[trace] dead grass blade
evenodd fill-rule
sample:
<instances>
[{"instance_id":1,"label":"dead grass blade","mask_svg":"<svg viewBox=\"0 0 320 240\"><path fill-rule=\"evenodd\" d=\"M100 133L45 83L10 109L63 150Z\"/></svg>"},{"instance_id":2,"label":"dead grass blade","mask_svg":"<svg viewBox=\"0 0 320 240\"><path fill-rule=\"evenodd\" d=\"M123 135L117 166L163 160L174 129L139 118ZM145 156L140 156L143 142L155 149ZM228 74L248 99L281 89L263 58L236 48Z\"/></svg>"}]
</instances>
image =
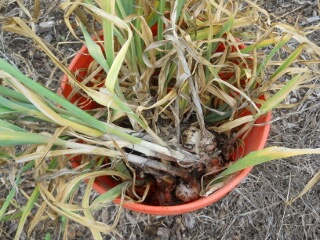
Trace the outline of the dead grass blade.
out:
<instances>
[{"instance_id":1,"label":"dead grass blade","mask_svg":"<svg viewBox=\"0 0 320 240\"><path fill-rule=\"evenodd\" d=\"M31 234L34 229L39 222L43 220L43 216L46 210L47 206L48 205L44 202L43 202L37 211L30 223L29 226L27 233L28 236L30 237Z\"/></svg>"},{"instance_id":2,"label":"dead grass blade","mask_svg":"<svg viewBox=\"0 0 320 240\"><path fill-rule=\"evenodd\" d=\"M39 20L40 16L40 0L34 0L34 4L32 16L34 21L37 22Z\"/></svg>"},{"instance_id":3,"label":"dead grass blade","mask_svg":"<svg viewBox=\"0 0 320 240\"><path fill-rule=\"evenodd\" d=\"M92 178L87 182L87 186L84 194L82 200L82 204L84 216L90 221L94 221L94 219L90 210L89 211L89 206L90 196L93 186L93 184L95 180L95 178ZM99 231L95 229L90 227L91 232L94 239L97 240L101 240L103 239Z\"/></svg>"},{"instance_id":4,"label":"dead grass blade","mask_svg":"<svg viewBox=\"0 0 320 240\"><path fill-rule=\"evenodd\" d=\"M307 184L301 192L295 197L289 201L287 203L291 205L293 202L300 198L305 194L318 183L320 182L320 171L318 171L317 174L314 175Z\"/></svg>"},{"instance_id":5,"label":"dead grass blade","mask_svg":"<svg viewBox=\"0 0 320 240\"><path fill-rule=\"evenodd\" d=\"M60 215L63 216L67 217L69 219L79 223L80 224L89 228L92 228L100 232L107 234L116 230L112 227L106 224L99 222L90 220L86 217L76 213L72 210L67 209L65 208L59 207L59 205L55 200L54 196L47 190L46 191L46 187L43 182L39 183L39 187L40 193L45 202L47 203L50 208Z\"/></svg>"},{"instance_id":6,"label":"dead grass blade","mask_svg":"<svg viewBox=\"0 0 320 240\"><path fill-rule=\"evenodd\" d=\"M234 128L242 125L246 123L254 121L255 119L253 115L250 115L242 117L236 119L229 122L227 122L218 127L212 127L213 130L218 133L227 132Z\"/></svg>"},{"instance_id":7,"label":"dead grass blade","mask_svg":"<svg viewBox=\"0 0 320 240\"><path fill-rule=\"evenodd\" d=\"M126 175L122 173L116 171L110 170L105 170L103 171L98 171L89 173L85 173L80 176L78 176L74 178L66 184L65 185L60 191L61 192L61 196L62 202L65 202L68 197L69 193L72 191L73 187L77 185L79 182L84 180L101 176L115 176L120 178L124 181L127 181L131 179Z\"/></svg>"},{"instance_id":8,"label":"dead grass blade","mask_svg":"<svg viewBox=\"0 0 320 240\"><path fill-rule=\"evenodd\" d=\"M247 0L244 1L246 2L254 8L257 13L259 12L263 14L263 15L267 17L267 21L266 21L268 25L271 25L271 20L269 15L267 11L264 9L260 7L255 3L251 1ZM258 15L260 17L261 17L259 13Z\"/></svg>"},{"instance_id":9,"label":"dead grass blade","mask_svg":"<svg viewBox=\"0 0 320 240\"><path fill-rule=\"evenodd\" d=\"M35 20L33 17L30 13L28 9L26 8L21 0L15 0L16 2L19 6L22 11L30 18L32 29L35 33L36 29L34 22Z\"/></svg>"},{"instance_id":10,"label":"dead grass blade","mask_svg":"<svg viewBox=\"0 0 320 240\"><path fill-rule=\"evenodd\" d=\"M212 80L221 84L225 85L229 88L238 93L248 101L259 114L260 112L261 111L253 100L242 91L231 84L225 81L218 78L215 78Z\"/></svg>"},{"instance_id":11,"label":"dead grass blade","mask_svg":"<svg viewBox=\"0 0 320 240\"><path fill-rule=\"evenodd\" d=\"M274 24L274 27L281 29L283 31L288 33L292 35L292 38L296 39L299 43L304 43L309 46L307 47L309 48L305 48L306 51L310 53L311 52L315 52L319 57L320 55L320 47L318 46L314 43L309 40L302 31L299 31L295 28L289 25L282 23L278 23Z\"/></svg>"},{"instance_id":12,"label":"dead grass blade","mask_svg":"<svg viewBox=\"0 0 320 240\"><path fill-rule=\"evenodd\" d=\"M79 39L73 28L71 23L70 20L69 20L73 12L77 11L76 10L79 6L82 1L83 0L76 0L72 3L69 3L63 4L63 2L60 6L61 9L65 11L64 16L64 20L69 30L73 36L77 39Z\"/></svg>"}]
</instances>

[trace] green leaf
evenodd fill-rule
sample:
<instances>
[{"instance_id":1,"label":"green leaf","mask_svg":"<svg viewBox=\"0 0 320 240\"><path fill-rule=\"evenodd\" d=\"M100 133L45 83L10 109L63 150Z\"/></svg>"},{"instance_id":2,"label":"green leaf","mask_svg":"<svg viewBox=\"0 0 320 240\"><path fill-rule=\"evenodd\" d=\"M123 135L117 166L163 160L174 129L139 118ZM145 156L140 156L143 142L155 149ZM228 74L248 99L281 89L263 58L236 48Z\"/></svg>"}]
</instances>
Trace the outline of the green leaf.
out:
<instances>
[{"instance_id":1,"label":"green leaf","mask_svg":"<svg viewBox=\"0 0 320 240\"><path fill-rule=\"evenodd\" d=\"M6 121L0 119L0 130L3 131L21 132L26 132L25 130L17 126ZM0 111L1 113L1 108Z\"/></svg>"},{"instance_id":2,"label":"green leaf","mask_svg":"<svg viewBox=\"0 0 320 240\"><path fill-rule=\"evenodd\" d=\"M300 56L301 53L306 45L306 44L303 43L282 63L272 75L270 78L271 79L270 81L278 74L283 71L290 66L295 59Z\"/></svg>"},{"instance_id":3,"label":"green leaf","mask_svg":"<svg viewBox=\"0 0 320 240\"><path fill-rule=\"evenodd\" d=\"M22 132L20 128L19 130L14 132L12 131L1 131L0 134L0 146L12 146L16 145L33 144L45 144L50 142L52 136L48 136L41 134L26 132L27 131ZM63 140L58 139L55 141L55 145L65 145Z\"/></svg>"},{"instance_id":4,"label":"green leaf","mask_svg":"<svg viewBox=\"0 0 320 240\"><path fill-rule=\"evenodd\" d=\"M57 105L62 107L73 114L76 117L82 120L89 126L102 132L103 133L110 133L132 142L137 143L141 141L141 139L137 138L125 133L117 128L100 121L85 111L81 109L74 105L64 98L49 90L38 83L32 80L26 76L19 70L10 64L6 61L0 58L0 69L6 72L26 86L43 97L52 101ZM3 104L4 98L0 96L1 100L0 103ZM7 100L9 104L15 104ZM24 110L26 108L21 108Z\"/></svg>"},{"instance_id":5,"label":"green leaf","mask_svg":"<svg viewBox=\"0 0 320 240\"><path fill-rule=\"evenodd\" d=\"M103 52L100 45L99 45L95 42L94 42L86 29L82 23L80 23L80 26L85 39L86 45L90 54L100 65L104 70L107 74L109 71L109 66L108 66Z\"/></svg>"},{"instance_id":6,"label":"green leaf","mask_svg":"<svg viewBox=\"0 0 320 240\"><path fill-rule=\"evenodd\" d=\"M20 239L20 236L22 232L24 226L26 222L27 218L28 217L36 202L39 196L40 196L39 187L36 187L33 192L24 208L22 212L23 212L21 217L19 223L18 227L16 231L15 238L13 239Z\"/></svg>"},{"instance_id":7,"label":"green leaf","mask_svg":"<svg viewBox=\"0 0 320 240\"><path fill-rule=\"evenodd\" d=\"M0 95L15 99L16 100L23 102L25 102L30 103L28 99L22 94L21 94L16 91L0 85Z\"/></svg>"},{"instance_id":8,"label":"green leaf","mask_svg":"<svg viewBox=\"0 0 320 240\"><path fill-rule=\"evenodd\" d=\"M143 66L145 65L142 57L143 53L143 44L139 35L136 31L133 31L134 39L135 40L131 42L131 56L129 56L131 60L132 66L135 71L139 71L137 65ZM137 31L141 31L141 19L137 18L134 22L135 28L139 30ZM137 10L137 15L142 15L143 13L143 9L138 7ZM141 0L139 0L139 3L141 3ZM127 52L130 53L130 51Z\"/></svg>"},{"instance_id":9,"label":"green leaf","mask_svg":"<svg viewBox=\"0 0 320 240\"><path fill-rule=\"evenodd\" d=\"M123 183L117 185L95 199L90 206L90 208L96 208L110 202L119 196L120 196L124 188L125 188L131 183L127 182L123 182Z\"/></svg>"},{"instance_id":10,"label":"green leaf","mask_svg":"<svg viewBox=\"0 0 320 240\"><path fill-rule=\"evenodd\" d=\"M31 211L32 210L40 195L39 187L37 186L36 186L31 195L27 203L23 209L22 210L22 214L20 218L19 224L17 230L16 229L15 239L21 239L19 238L21 234L21 233L29 215L30 215ZM57 159L52 160L48 166L48 169L52 169L56 167L58 162ZM33 166L33 164L29 164L32 166Z\"/></svg>"},{"instance_id":11,"label":"green leaf","mask_svg":"<svg viewBox=\"0 0 320 240\"><path fill-rule=\"evenodd\" d=\"M27 109L19 104L17 103L19 102L15 102L4 97L0 95L0 106L5 107L3 108L8 108L12 110L21 111L26 111Z\"/></svg>"},{"instance_id":12,"label":"green leaf","mask_svg":"<svg viewBox=\"0 0 320 240\"><path fill-rule=\"evenodd\" d=\"M260 49L268 47L276 43L276 42L280 42L283 41L288 42L291 38L291 36L287 35L286 35L282 37L273 37L263 40L260 42L249 45L246 45L246 47L242 49L240 49L240 52L245 54L250 53L255 49Z\"/></svg>"},{"instance_id":13,"label":"green leaf","mask_svg":"<svg viewBox=\"0 0 320 240\"><path fill-rule=\"evenodd\" d=\"M250 153L244 157L238 160L217 176L214 180L214 181L223 177L231 174L246 168L258 165L259 164L271 161L295 156L313 154L320 154L320 148L312 149L293 149L281 147L274 146Z\"/></svg>"},{"instance_id":14,"label":"green leaf","mask_svg":"<svg viewBox=\"0 0 320 240\"><path fill-rule=\"evenodd\" d=\"M234 24L234 18L230 16L226 23L225 23L216 35L215 38L219 38L222 37L225 32L230 31L230 30ZM208 46L206 57L209 62L210 62L211 55L215 52L219 43L220 42L212 42L214 43L209 43ZM207 81L209 81L210 69L213 73L217 74L215 72L215 69L211 67L208 67L205 72ZM208 36L208 40L212 39L212 38L209 33ZM222 89L226 89L223 85L219 84L220 85ZM209 31L212 29L209 27L210 30Z\"/></svg>"},{"instance_id":15,"label":"green leaf","mask_svg":"<svg viewBox=\"0 0 320 240\"><path fill-rule=\"evenodd\" d=\"M26 76L19 70L10 64L6 61L0 58L0 69L6 72L34 91L40 95L54 102L67 110L75 115L94 128L106 133L106 125L95 118L89 114L71 103L64 98L49 90L38 83L32 80Z\"/></svg>"},{"instance_id":16,"label":"green leaf","mask_svg":"<svg viewBox=\"0 0 320 240\"><path fill-rule=\"evenodd\" d=\"M253 117L256 119L262 115L272 110L273 109L284 100L293 89L307 77L304 75L296 75L290 80L274 95L266 101L264 102L260 108L260 113L257 114Z\"/></svg>"},{"instance_id":17,"label":"green leaf","mask_svg":"<svg viewBox=\"0 0 320 240\"><path fill-rule=\"evenodd\" d=\"M143 128L146 129L148 126L134 113L130 107L117 96L114 94L113 96L114 102L118 105L121 110L122 111L127 114L133 117L136 122Z\"/></svg>"},{"instance_id":18,"label":"green leaf","mask_svg":"<svg viewBox=\"0 0 320 240\"><path fill-rule=\"evenodd\" d=\"M226 32L230 31L234 24L234 18L230 16L226 23L225 23L216 35L215 38L219 38L223 36ZM219 44L219 42L215 42L210 44L209 43L209 48L207 54L208 60L210 60L210 55L211 57L212 52L215 52L218 44Z\"/></svg>"},{"instance_id":19,"label":"green leaf","mask_svg":"<svg viewBox=\"0 0 320 240\"><path fill-rule=\"evenodd\" d=\"M164 16L165 7L166 1L164 0L160 0L159 9L158 9L160 17L158 19L157 28L157 35L158 41L159 41L163 40L163 36L164 26L163 19L161 17ZM178 2L182 2L180 1L178 0Z\"/></svg>"},{"instance_id":20,"label":"green leaf","mask_svg":"<svg viewBox=\"0 0 320 240\"><path fill-rule=\"evenodd\" d=\"M0 221L10 221L20 219L23 213L24 212L20 211L13 214L9 215L7 215L3 216Z\"/></svg>"},{"instance_id":21,"label":"green leaf","mask_svg":"<svg viewBox=\"0 0 320 240\"><path fill-rule=\"evenodd\" d=\"M263 60L259 65L257 68L256 76L257 74L258 76L261 72L261 71L265 69L267 65L275 54L291 39L289 38L283 38L283 40L279 41L270 52Z\"/></svg>"},{"instance_id":22,"label":"green leaf","mask_svg":"<svg viewBox=\"0 0 320 240\"><path fill-rule=\"evenodd\" d=\"M105 83L106 88L112 92L116 89L119 84L118 79L118 75L123 63L125 57L128 50L133 36L131 31L128 26L128 38L127 40L118 53L113 62L108 73Z\"/></svg>"},{"instance_id":23,"label":"green leaf","mask_svg":"<svg viewBox=\"0 0 320 240\"><path fill-rule=\"evenodd\" d=\"M226 119L230 117L233 111L231 110L228 104L224 103L217 109L220 112L224 112L223 116L215 112L212 112L206 115L205 117L205 121L208 122L217 122Z\"/></svg>"},{"instance_id":24,"label":"green leaf","mask_svg":"<svg viewBox=\"0 0 320 240\"><path fill-rule=\"evenodd\" d=\"M135 0L117 0L116 2L116 6L118 9L118 15L122 18L120 19L124 19L129 15L134 14L134 10Z\"/></svg>"},{"instance_id":25,"label":"green leaf","mask_svg":"<svg viewBox=\"0 0 320 240\"><path fill-rule=\"evenodd\" d=\"M114 27L112 22L106 19L102 19L103 30L104 42L104 49L107 60L108 66L110 67L113 63L115 55L114 50L114 36L113 27ZM114 15L115 13L115 0L110 0L106 1L102 1L102 10L103 10L108 13Z\"/></svg>"},{"instance_id":26,"label":"green leaf","mask_svg":"<svg viewBox=\"0 0 320 240\"><path fill-rule=\"evenodd\" d=\"M185 0L177 0L177 19L179 19L182 12L182 10L185 5Z\"/></svg>"},{"instance_id":27,"label":"green leaf","mask_svg":"<svg viewBox=\"0 0 320 240\"><path fill-rule=\"evenodd\" d=\"M24 111L17 111L4 107L0 107L0 114L3 118L3 115L9 115L13 113L18 113L20 114Z\"/></svg>"},{"instance_id":28,"label":"green leaf","mask_svg":"<svg viewBox=\"0 0 320 240\"><path fill-rule=\"evenodd\" d=\"M45 240L51 240L51 234L49 233L48 232L45 236Z\"/></svg>"},{"instance_id":29,"label":"green leaf","mask_svg":"<svg viewBox=\"0 0 320 240\"><path fill-rule=\"evenodd\" d=\"M16 188L13 187L10 191L6 198L6 199L3 203L0 210L0 221L3 221L4 215L8 207L12 201L16 193ZM18 174L15 181L16 185L19 185L21 181L21 178L22 174L30 169L34 166L34 161L31 161L27 163L27 164L23 166L21 171Z\"/></svg>"}]
</instances>

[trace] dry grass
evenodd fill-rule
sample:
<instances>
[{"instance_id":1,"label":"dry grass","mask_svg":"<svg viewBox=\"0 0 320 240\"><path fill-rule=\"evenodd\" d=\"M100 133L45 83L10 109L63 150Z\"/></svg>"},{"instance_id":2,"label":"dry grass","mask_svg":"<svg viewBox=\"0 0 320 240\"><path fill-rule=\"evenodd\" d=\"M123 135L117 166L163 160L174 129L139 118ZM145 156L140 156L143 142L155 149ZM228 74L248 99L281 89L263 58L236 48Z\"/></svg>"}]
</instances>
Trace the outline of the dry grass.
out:
<instances>
[{"instance_id":1,"label":"dry grass","mask_svg":"<svg viewBox=\"0 0 320 240\"><path fill-rule=\"evenodd\" d=\"M123 211L117 229L120 235L106 236L106 239L317 239L320 231L320 205L319 200L320 190L319 183L302 198L291 205L286 205L285 201L297 195L303 188L307 182L317 171L320 167L319 156L308 156L266 164L256 167L242 184L226 197L210 207L188 214L172 217L159 217L133 213L127 210ZM314 148L320 146L319 129L320 119L319 115L320 91L313 93L310 97L297 111L295 115L288 115L288 111L284 110L275 112L274 117L283 119L273 123L268 145L280 145L290 147L303 147ZM57 83L53 75L59 72L51 73L52 66L45 56L38 52L31 41L13 34L1 33L0 52L1 56L6 58L39 81L44 82L52 89L57 89ZM2 166L0 161L0 184L4 184L0 191L0 205L12 187L12 180L20 168L14 164L9 164ZM37 225L31 236L32 239L43 238L48 232L52 234L52 239L59 239L63 234L57 221L46 220ZM69 36L65 36L65 31L59 27L59 13L54 10L41 21L49 21L50 17L57 16L53 19L57 25L42 33L44 37L50 35L54 38L52 44L74 40ZM26 198L22 191L28 192L32 187L33 176L28 171L23 177L23 183L20 187L20 191L13 205L18 209L26 204ZM70 223L68 234L69 239L91 239L90 231L75 223ZM12 239L17 227L17 221L13 220L6 222L0 222L0 239ZM302 6L294 1L288 8L293 9L300 8L293 13L303 13L298 22L303 22L316 7L311 4ZM115 207L111 206L95 212L97 220L107 223L113 219L116 213ZM59 44L60 53L66 56L71 56L78 49L79 45ZM268 9L273 10L275 5L285 4L284 1L268 1ZM1 13L15 12L16 4L10 4L8 8L1 9ZM300 93L296 92L287 100L293 103L301 98ZM320 42L319 33L309 36L316 42ZM29 239L24 231L20 239ZM81 193L74 198L80 202ZM290 16L286 15L283 19Z\"/></svg>"}]
</instances>

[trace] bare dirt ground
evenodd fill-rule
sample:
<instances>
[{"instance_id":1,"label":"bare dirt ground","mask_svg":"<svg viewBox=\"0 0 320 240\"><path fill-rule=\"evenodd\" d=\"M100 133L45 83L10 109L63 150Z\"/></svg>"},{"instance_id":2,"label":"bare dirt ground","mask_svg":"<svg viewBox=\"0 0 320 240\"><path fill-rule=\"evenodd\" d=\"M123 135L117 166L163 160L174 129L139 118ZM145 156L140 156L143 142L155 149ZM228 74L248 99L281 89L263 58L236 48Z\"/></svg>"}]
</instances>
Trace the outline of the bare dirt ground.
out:
<instances>
[{"instance_id":1,"label":"bare dirt ground","mask_svg":"<svg viewBox=\"0 0 320 240\"><path fill-rule=\"evenodd\" d=\"M310 191L291 205L286 204L287 200L297 195L303 188L308 181L320 168L320 161L318 156L304 156L273 162L256 167L242 183L226 197L211 206L192 213L170 217L153 216L135 213L127 210L123 210L117 229L120 235L105 236L105 239L185 239L285 239L304 239L313 240L320 239L320 185L318 184ZM320 89L316 89L302 106L292 110L279 110L273 113L273 118L281 120L273 122L268 142L269 146L276 145L294 148L315 148L320 146ZM24 71L33 79L43 82L51 89L57 89L60 77L60 73L54 69L53 65L30 39L10 33L4 32L0 29L0 55ZM57 53L68 61L82 44L70 44L74 39L70 36L63 22L62 13L57 7L58 1L42 1L42 14L38 24L37 33L58 49ZM300 0L266 0L257 2L262 6L278 21L289 23L299 27L320 24L320 10L319 1L315 0L306 1ZM24 237L20 239L44 239L46 233L50 232L53 239L59 239L63 236L55 221L46 220L37 226L31 237ZM17 171L18 166L11 164L0 167L0 205L5 198L12 186L10 182L10 172ZM75 223L71 223L68 232L68 239L93 239L89 230ZM0 22L4 16L24 16L15 1L8 1L0 10ZM0 222L0 239L12 239L18 224L14 220L9 222ZM104 222L112 221L116 208L112 205L95 213L97 219ZM293 103L300 100L304 95L303 90L294 93L286 100ZM26 176L23 185L25 192L32 186L32 176ZM320 42L320 31L308 35L318 46ZM26 200L23 194L19 193L16 204L23 206ZM24 1L27 8L31 9L31 1Z\"/></svg>"}]
</instances>

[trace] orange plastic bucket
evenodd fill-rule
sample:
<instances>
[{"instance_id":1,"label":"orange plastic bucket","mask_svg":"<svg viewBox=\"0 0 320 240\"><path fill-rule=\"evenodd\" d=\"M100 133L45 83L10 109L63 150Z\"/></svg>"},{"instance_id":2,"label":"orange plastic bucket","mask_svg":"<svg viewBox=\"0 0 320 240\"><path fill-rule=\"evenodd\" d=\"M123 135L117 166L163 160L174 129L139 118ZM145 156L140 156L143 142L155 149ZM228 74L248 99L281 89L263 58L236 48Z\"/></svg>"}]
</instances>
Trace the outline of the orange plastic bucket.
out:
<instances>
[{"instance_id":1,"label":"orange plastic bucket","mask_svg":"<svg viewBox=\"0 0 320 240\"><path fill-rule=\"evenodd\" d=\"M225 185L207 197L202 197L192 202L179 205L169 206L156 206L139 203L130 202L122 204L124 207L133 211L142 213L158 215L176 215L191 212L205 207L221 199L233 189L248 175L252 168L252 166L241 171L236 175ZM241 152L244 156L253 151L259 150L264 148L269 133L270 127L268 123L271 119L271 112L257 119L255 123L261 126L254 126L251 131L244 140L244 144L245 148ZM68 69L75 73L80 69L86 69L93 60L93 58L89 55L87 47L83 46L72 61ZM114 185L114 181L110 177L106 176L97 178L93 186L94 190L101 194L105 193L109 189ZM72 91L72 87L68 83L68 77L65 75L62 80L61 85L61 93L64 97L68 97ZM85 105L83 109L87 110L96 107L98 103L91 102ZM82 96L77 96L82 99L77 103L83 101L88 101L88 99ZM75 161L71 163L75 167L80 164ZM120 199L113 200L116 204L120 204ZM70 101L73 102L80 100L75 97ZM77 76L78 80L81 81L81 76Z\"/></svg>"}]
</instances>

